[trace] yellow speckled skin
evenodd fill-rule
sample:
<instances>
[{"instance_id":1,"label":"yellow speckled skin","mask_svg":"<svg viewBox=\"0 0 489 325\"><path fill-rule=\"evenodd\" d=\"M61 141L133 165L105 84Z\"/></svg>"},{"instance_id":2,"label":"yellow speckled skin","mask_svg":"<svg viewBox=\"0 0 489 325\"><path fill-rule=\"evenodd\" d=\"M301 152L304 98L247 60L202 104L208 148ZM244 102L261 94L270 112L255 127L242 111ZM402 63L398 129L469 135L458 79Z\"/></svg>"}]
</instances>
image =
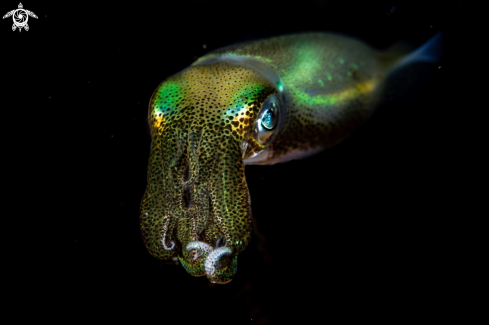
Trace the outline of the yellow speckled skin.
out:
<instances>
[{"instance_id":1,"label":"yellow speckled skin","mask_svg":"<svg viewBox=\"0 0 489 325\"><path fill-rule=\"evenodd\" d=\"M235 45L215 51L201 58L197 62L205 61L208 57L223 56L251 57L268 65L276 72L283 86L287 113L285 124L277 137L269 147L262 160L252 162L260 164L269 164L306 156L322 149L332 146L348 136L371 115L378 102L388 67L387 64L390 57L376 51L364 43L354 39L335 34L323 33L310 33L304 34L288 35L265 40Z\"/></svg>"},{"instance_id":2,"label":"yellow speckled skin","mask_svg":"<svg viewBox=\"0 0 489 325\"><path fill-rule=\"evenodd\" d=\"M223 63L204 66L193 66L165 80L156 90L150 102L149 120L152 139L152 144L148 170L148 186L142 201L141 212L141 227L146 246L153 256L163 259L169 258L177 254L189 273L196 276L205 275L203 264L206 256L200 256L194 259L194 254L185 250L186 245L192 241L198 240L214 245L219 238L223 236L223 243L237 254L243 250L250 240L251 224L250 201L244 171L244 166L240 144L250 135L250 127L263 101L277 89L252 69L235 66ZM175 247L169 251L162 246L163 233L169 243L174 241ZM229 264L232 270L234 263L224 260L220 262ZM213 279L217 282L226 282L231 279Z\"/></svg>"},{"instance_id":3,"label":"yellow speckled skin","mask_svg":"<svg viewBox=\"0 0 489 325\"><path fill-rule=\"evenodd\" d=\"M140 220L144 241L150 253L161 260L177 255L185 269L194 276L206 275L211 282L224 283L231 281L237 269L237 255L244 250L250 240L251 226L251 209L244 169L245 164L272 164L306 156L337 143L349 135L369 117L379 102L384 80L398 58L377 52L362 42L339 35L323 33L309 33L285 36L235 45L212 52L196 61L193 65L163 81L155 91L150 101L148 118L152 137L152 144L148 169L148 185L142 201ZM268 144L258 141L257 128L260 123L262 108L272 97L279 107L279 121Z\"/></svg>"}]
</instances>

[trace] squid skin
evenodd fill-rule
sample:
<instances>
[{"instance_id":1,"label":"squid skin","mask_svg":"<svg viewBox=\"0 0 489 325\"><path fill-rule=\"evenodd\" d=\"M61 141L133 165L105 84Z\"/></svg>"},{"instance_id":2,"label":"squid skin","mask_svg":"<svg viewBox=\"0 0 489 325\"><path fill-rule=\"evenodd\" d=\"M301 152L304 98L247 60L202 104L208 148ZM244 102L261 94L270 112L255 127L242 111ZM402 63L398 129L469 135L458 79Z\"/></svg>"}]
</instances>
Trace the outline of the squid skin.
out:
<instances>
[{"instance_id":1,"label":"squid skin","mask_svg":"<svg viewBox=\"0 0 489 325\"><path fill-rule=\"evenodd\" d=\"M148 251L157 258L166 259L177 256L187 272L194 276L205 276L213 283L228 283L237 272L237 257L251 241L251 215L250 198L245 177L245 164L273 164L305 157L339 143L365 122L379 104L387 97L402 95L392 84L415 84L417 80L412 68L423 69L418 63L435 63L439 60L441 37L439 33L414 52L402 53L394 48L390 51L377 51L361 41L345 36L329 33L303 33L283 36L233 45L210 53L200 58L189 67L163 81L154 92L149 103L148 121L152 140L148 169L148 183L141 205L140 222L143 238Z\"/></svg>"}]
</instances>

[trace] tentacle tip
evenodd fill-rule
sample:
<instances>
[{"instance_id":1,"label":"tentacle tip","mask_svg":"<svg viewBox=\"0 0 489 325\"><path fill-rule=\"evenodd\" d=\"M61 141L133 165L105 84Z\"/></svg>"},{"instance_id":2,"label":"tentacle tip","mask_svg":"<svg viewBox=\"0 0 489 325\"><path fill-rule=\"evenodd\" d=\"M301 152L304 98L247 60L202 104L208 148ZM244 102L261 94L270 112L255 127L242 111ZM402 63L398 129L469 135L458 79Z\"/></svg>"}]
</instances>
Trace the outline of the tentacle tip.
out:
<instances>
[{"instance_id":1,"label":"tentacle tip","mask_svg":"<svg viewBox=\"0 0 489 325\"><path fill-rule=\"evenodd\" d=\"M221 260L222 257L233 255L233 250L229 247L219 247L212 251L212 253L206 258L205 263L205 269L208 280L213 283L225 284L231 281L234 277L237 271L237 255L228 260L227 258L224 264Z\"/></svg>"},{"instance_id":2,"label":"tentacle tip","mask_svg":"<svg viewBox=\"0 0 489 325\"><path fill-rule=\"evenodd\" d=\"M162 244L164 249L167 250L173 250L174 246L175 248L175 243L172 241L170 241L170 247L167 246L164 239L163 241L162 239Z\"/></svg>"}]
</instances>

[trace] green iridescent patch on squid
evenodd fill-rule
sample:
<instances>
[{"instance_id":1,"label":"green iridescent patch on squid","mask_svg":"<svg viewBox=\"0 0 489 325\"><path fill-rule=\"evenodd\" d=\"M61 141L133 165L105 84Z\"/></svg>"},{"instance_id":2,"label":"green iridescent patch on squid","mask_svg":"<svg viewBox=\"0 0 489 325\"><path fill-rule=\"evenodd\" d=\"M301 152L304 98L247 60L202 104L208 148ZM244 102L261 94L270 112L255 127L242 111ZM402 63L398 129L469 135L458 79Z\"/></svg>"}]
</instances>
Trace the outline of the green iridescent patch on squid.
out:
<instances>
[{"instance_id":1,"label":"green iridescent patch on squid","mask_svg":"<svg viewBox=\"0 0 489 325\"><path fill-rule=\"evenodd\" d=\"M182 99L182 95L181 86L177 83L170 81L166 81L168 82L163 83L159 89L156 97L154 109L161 112L163 108L170 108L175 106L177 102L178 102Z\"/></svg>"},{"instance_id":2,"label":"green iridescent patch on squid","mask_svg":"<svg viewBox=\"0 0 489 325\"><path fill-rule=\"evenodd\" d=\"M323 69L322 61L318 56L314 49L313 49L306 46L299 49L297 53L297 57L296 61L282 78L286 85L294 84L312 81L311 76L314 76L317 72Z\"/></svg>"},{"instance_id":3,"label":"green iridescent patch on squid","mask_svg":"<svg viewBox=\"0 0 489 325\"><path fill-rule=\"evenodd\" d=\"M245 105L249 103L262 92L265 88L266 87L262 84L258 83L254 84L249 84L244 86L236 92L231 102L231 105L236 107L237 108L243 108L244 106Z\"/></svg>"},{"instance_id":4,"label":"green iridescent patch on squid","mask_svg":"<svg viewBox=\"0 0 489 325\"><path fill-rule=\"evenodd\" d=\"M257 83L255 84L249 84L244 86L236 92L232 98L228 103L228 107L222 115L221 118L226 119L228 116L233 118L240 114L245 112L245 111L254 100L266 87L262 84Z\"/></svg>"},{"instance_id":5,"label":"green iridescent patch on squid","mask_svg":"<svg viewBox=\"0 0 489 325\"><path fill-rule=\"evenodd\" d=\"M191 265L186 262L185 259L179 256L178 258L181 264L188 273L195 276L201 276L205 275L204 259L199 263L195 265Z\"/></svg>"},{"instance_id":6,"label":"green iridescent patch on squid","mask_svg":"<svg viewBox=\"0 0 489 325\"><path fill-rule=\"evenodd\" d=\"M320 95L312 96L298 89L293 89L294 99L298 102L306 104L310 106L318 106L323 107L328 106L332 106L338 103L341 99L336 95Z\"/></svg>"},{"instance_id":7,"label":"green iridescent patch on squid","mask_svg":"<svg viewBox=\"0 0 489 325\"><path fill-rule=\"evenodd\" d=\"M370 79L369 81L359 84L352 88L346 89L340 92L335 93L326 95L316 95L312 96L301 90L295 87L291 89L294 96L294 100L312 107L323 107L332 106L338 103L354 98L360 94L365 94L370 92L374 89L375 81Z\"/></svg>"},{"instance_id":8,"label":"green iridescent patch on squid","mask_svg":"<svg viewBox=\"0 0 489 325\"><path fill-rule=\"evenodd\" d=\"M276 85L280 92L283 92L283 88L284 89L282 84L279 80L278 82L277 80Z\"/></svg>"},{"instance_id":9,"label":"green iridescent patch on squid","mask_svg":"<svg viewBox=\"0 0 489 325\"><path fill-rule=\"evenodd\" d=\"M264 58L260 56L247 56L250 57L255 58L259 60L263 60L270 63L271 61L272 63L272 60L268 58Z\"/></svg>"}]
</instances>

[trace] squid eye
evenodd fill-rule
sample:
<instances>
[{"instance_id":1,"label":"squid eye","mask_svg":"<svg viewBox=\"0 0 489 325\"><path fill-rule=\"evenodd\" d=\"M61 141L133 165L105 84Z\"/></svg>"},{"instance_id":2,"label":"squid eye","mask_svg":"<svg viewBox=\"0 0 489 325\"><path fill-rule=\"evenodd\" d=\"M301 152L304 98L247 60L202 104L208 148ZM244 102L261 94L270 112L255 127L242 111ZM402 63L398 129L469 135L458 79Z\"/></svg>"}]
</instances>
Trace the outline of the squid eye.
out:
<instances>
[{"instance_id":1,"label":"squid eye","mask_svg":"<svg viewBox=\"0 0 489 325\"><path fill-rule=\"evenodd\" d=\"M263 116L262 121L261 123L264 128L268 130L272 130L274 129L276 125L278 120L278 116L276 113L276 104L272 101L271 107L267 109Z\"/></svg>"},{"instance_id":2,"label":"squid eye","mask_svg":"<svg viewBox=\"0 0 489 325\"><path fill-rule=\"evenodd\" d=\"M280 117L280 111L279 107L280 103L277 95L272 93L263 104L256 120L253 135L254 138L259 144L264 145L268 144L272 139L274 134L275 134Z\"/></svg>"}]
</instances>

